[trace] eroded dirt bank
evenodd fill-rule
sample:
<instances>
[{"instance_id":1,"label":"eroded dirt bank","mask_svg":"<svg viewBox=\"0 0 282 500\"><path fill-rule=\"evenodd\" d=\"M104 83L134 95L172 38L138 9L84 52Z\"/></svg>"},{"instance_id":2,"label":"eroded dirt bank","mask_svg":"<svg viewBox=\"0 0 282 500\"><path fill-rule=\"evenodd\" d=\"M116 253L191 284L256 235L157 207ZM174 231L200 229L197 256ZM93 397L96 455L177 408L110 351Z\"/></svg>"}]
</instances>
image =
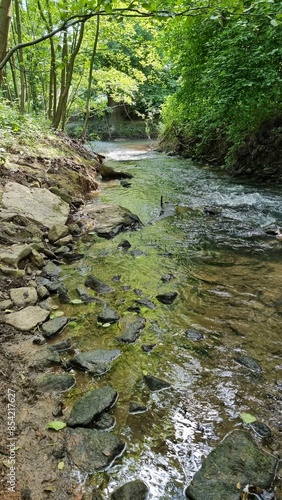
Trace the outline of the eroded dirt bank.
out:
<instances>
[{"instance_id":1,"label":"eroded dirt bank","mask_svg":"<svg viewBox=\"0 0 282 500\"><path fill-rule=\"evenodd\" d=\"M88 196L97 190L96 171L100 159L76 143L71 142L66 138L53 136L46 139L45 143L37 145L33 148L15 148L4 154L0 175L1 211L0 243L1 251L0 294L1 309L0 314L0 353L1 358L0 375L1 396L0 401L0 425L1 429L0 462L0 498L11 499L40 500L45 498L60 499L71 498L77 500L83 498L94 498L92 492L82 494L77 482L70 481L70 464L62 460L64 446L59 434L46 429L46 421L58 420L60 413L60 399L39 390L35 381L36 377L44 372L48 366L56 366L56 355L52 357L41 344L44 340L41 335L36 335L41 319L36 320L31 329L23 325L23 319L19 319L20 324L15 327L6 322L8 311L21 310L24 306L31 307L31 317L39 299L46 302L46 316L52 311L48 291L40 290L35 280L41 275L43 266L51 260L60 261L64 246L71 259L71 250L81 227L77 224L71 224L72 215ZM22 186L34 194L34 202L38 207L30 206L30 217L25 214L20 206L16 211L2 201L8 195L4 187L10 184L12 194L14 186ZM64 206L65 214L62 220L55 223L56 228L65 227L59 238L66 238L57 246L51 244L49 230L53 223L48 224L49 213L40 193L49 193L57 203L54 208L55 215L60 212L60 207ZM17 305L11 300L10 289L23 289L22 299L26 302ZM36 299L30 299L35 292Z\"/></svg>"}]
</instances>

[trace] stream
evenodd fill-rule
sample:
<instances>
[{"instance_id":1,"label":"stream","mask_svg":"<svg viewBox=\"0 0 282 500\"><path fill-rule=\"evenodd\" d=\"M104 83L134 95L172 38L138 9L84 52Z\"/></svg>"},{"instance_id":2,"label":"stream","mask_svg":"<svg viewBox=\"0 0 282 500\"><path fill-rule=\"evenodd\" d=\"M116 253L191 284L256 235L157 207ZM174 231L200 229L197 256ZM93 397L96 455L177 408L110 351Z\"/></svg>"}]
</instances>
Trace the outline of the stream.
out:
<instances>
[{"instance_id":1,"label":"stream","mask_svg":"<svg viewBox=\"0 0 282 500\"><path fill-rule=\"evenodd\" d=\"M101 193L90 202L120 205L130 210L141 219L143 226L140 230L123 233L110 240L101 239L93 233L83 237L76 247L85 257L80 261L65 267L65 283L71 291L92 272L116 290L106 302L125 316L136 299L145 298L157 304L155 309L141 308L141 314L146 320L146 326L137 341L131 344L122 344L115 339L120 331L117 323L106 328L96 325L100 304L66 306L66 313L77 318L71 333L73 342L83 351L99 348L121 349L123 354L116 360L108 373L95 380L86 374L77 374L77 386L81 391L110 384L120 395L111 412L116 420L115 432L126 442L126 450L107 471L99 472L89 479L108 498L112 491L125 482L140 477L150 488L149 499L178 500L185 498L184 490L207 455L230 430L244 427L240 414L245 411L270 427L273 437L265 446L272 452L281 451L282 349L281 323L282 305L282 240L266 233L266 229L274 225L282 226L282 188L271 185L256 185L232 179L223 173L178 157L170 157L155 151L148 141L92 142L93 151L106 155L105 164L119 170L133 174L130 187L122 187L119 181L103 182ZM143 380L146 373L169 382L170 388L157 392L150 392ZM160 304L155 296L167 292L178 292L177 299L170 305ZM262 370L253 370L234 360L241 356L255 359ZM133 401L146 405L145 413L129 414L129 404ZM124 238L130 242L131 247L127 252L117 247ZM141 347L154 344L154 348L147 352ZM73 389L69 399L76 396L77 389ZM162 199L164 214L160 216Z\"/></svg>"}]
</instances>

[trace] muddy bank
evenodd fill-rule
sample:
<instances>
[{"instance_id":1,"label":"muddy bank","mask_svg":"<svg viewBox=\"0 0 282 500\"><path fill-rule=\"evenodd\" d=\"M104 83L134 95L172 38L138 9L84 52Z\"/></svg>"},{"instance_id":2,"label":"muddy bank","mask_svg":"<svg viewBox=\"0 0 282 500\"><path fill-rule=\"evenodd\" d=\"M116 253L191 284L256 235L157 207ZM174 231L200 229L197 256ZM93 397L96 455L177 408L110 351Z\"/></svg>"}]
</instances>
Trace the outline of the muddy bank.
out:
<instances>
[{"instance_id":1,"label":"muddy bank","mask_svg":"<svg viewBox=\"0 0 282 500\"><path fill-rule=\"evenodd\" d=\"M282 115L278 116L262 124L258 131L249 136L246 136L240 145L233 144L227 137L224 131L215 131L213 135L203 141L202 137L191 137L187 136L182 132L177 132L173 129L167 130L161 139L159 146L161 150L205 163L218 167L228 172L235 177L244 177L257 181L272 182L281 180L282 176L282 135L281 131L282 119Z\"/></svg>"}]
</instances>

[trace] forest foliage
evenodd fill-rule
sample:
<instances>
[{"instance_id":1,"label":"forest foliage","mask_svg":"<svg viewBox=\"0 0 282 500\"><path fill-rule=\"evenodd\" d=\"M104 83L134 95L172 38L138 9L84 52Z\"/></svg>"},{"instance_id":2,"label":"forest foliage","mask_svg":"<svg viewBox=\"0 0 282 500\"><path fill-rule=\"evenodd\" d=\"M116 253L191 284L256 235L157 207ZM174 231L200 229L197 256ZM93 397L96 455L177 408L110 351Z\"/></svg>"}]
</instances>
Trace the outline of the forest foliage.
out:
<instances>
[{"instance_id":1,"label":"forest foliage","mask_svg":"<svg viewBox=\"0 0 282 500\"><path fill-rule=\"evenodd\" d=\"M0 0L0 65L1 87L0 91L2 120L5 115L13 117L11 128L20 129L23 119L14 117L29 114L45 117L54 128L63 130L69 120L78 117L84 121L79 131L81 137L86 138L89 120L113 112L115 105L124 105L127 114L146 120L149 132L151 122L161 116L163 144L168 148L214 161L231 163L238 148L250 137L254 136L266 121L281 114L282 100L282 9L280 1L272 0L191 0L187 2L168 0L160 3L156 0L135 0L128 2L113 0L68 1L64 0ZM15 111L5 112L5 103Z\"/></svg>"},{"instance_id":2,"label":"forest foliage","mask_svg":"<svg viewBox=\"0 0 282 500\"><path fill-rule=\"evenodd\" d=\"M197 157L206 157L210 160L232 162L234 155L243 142L258 133L263 124L282 113L282 18L280 2L260 1L232 13L222 10L217 16L206 17L200 16L193 19L185 19L171 26L169 38L172 42L169 49L170 58L174 63L173 69L178 78L179 85L177 91L166 100L163 109L163 117L165 125L164 135L175 138L176 143Z\"/></svg>"}]
</instances>

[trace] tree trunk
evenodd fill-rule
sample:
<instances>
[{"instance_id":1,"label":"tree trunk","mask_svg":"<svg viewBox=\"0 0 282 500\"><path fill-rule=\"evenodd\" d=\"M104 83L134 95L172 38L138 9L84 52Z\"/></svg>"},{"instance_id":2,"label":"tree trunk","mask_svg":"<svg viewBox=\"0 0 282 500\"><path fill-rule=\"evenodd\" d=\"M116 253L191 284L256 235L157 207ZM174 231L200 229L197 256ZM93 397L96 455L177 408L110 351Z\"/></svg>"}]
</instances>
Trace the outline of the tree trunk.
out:
<instances>
[{"instance_id":1,"label":"tree trunk","mask_svg":"<svg viewBox=\"0 0 282 500\"><path fill-rule=\"evenodd\" d=\"M12 15L12 0L0 0L0 62L3 60L6 54L8 40L10 24ZM0 70L0 87L3 79L3 70Z\"/></svg>"},{"instance_id":2,"label":"tree trunk","mask_svg":"<svg viewBox=\"0 0 282 500\"><path fill-rule=\"evenodd\" d=\"M92 81L93 69L94 60L97 52L97 48L99 35L100 20L100 16L98 14L97 18L96 31L93 48L90 63L88 82L87 95L86 108L84 125L83 130L81 134L81 139L85 139L87 134L88 122L89 122L90 114L91 92Z\"/></svg>"},{"instance_id":3,"label":"tree trunk","mask_svg":"<svg viewBox=\"0 0 282 500\"><path fill-rule=\"evenodd\" d=\"M66 63L65 72L65 76L64 81L62 80L61 90L57 108L52 125L56 130L60 124L63 131L64 129L66 118L67 104L68 100L69 92L71 86L74 66L75 60L80 48L82 42L84 31L84 22L82 22L79 29L79 36L76 42L74 34L74 40L72 46L72 53L68 61L65 57L65 65ZM67 38L65 42L67 48Z\"/></svg>"},{"instance_id":4,"label":"tree trunk","mask_svg":"<svg viewBox=\"0 0 282 500\"><path fill-rule=\"evenodd\" d=\"M19 49L18 54L19 67L20 75L20 96L19 109L21 114L24 114L25 110L26 96L26 79L24 62L23 51L22 49ZM17 44L18 43L22 43L21 21L20 18L20 8L18 0L14 0L16 19Z\"/></svg>"}]
</instances>

